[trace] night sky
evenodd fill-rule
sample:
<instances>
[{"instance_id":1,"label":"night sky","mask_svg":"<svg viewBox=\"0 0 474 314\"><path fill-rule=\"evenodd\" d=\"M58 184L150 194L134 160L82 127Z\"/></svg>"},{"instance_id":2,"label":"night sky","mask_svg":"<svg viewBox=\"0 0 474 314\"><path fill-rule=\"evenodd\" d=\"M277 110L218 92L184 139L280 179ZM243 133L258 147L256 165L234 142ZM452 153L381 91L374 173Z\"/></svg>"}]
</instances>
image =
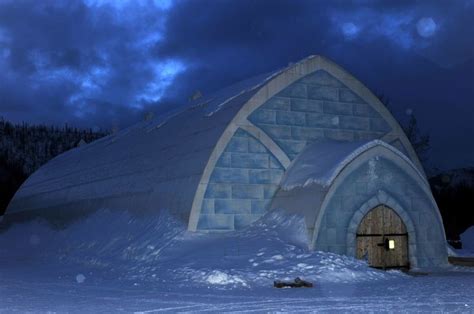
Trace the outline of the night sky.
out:
<instances>
[{"instance_id":1,"label":"night sky","mask_svg":"<svg viewBox=\"0 0 474 314\"><path fill-rule=\"evenodd\" d=\"M142 119L144 112L151 111L158 113L185 106L196 89L206 94L237 81L282 67L313 54L323 55L341 65L375 92L390 99L392 112L403 122L412 112L418 118L420 130L431 135L431 165L443 168L474 166L474 0L442 1L362 1L277 1L273 0L249 1L244 0L140 1L36 1L0 0L0 116L15 122L48 123L97 128L125 127Z\"/></svg>"}]
</instances>

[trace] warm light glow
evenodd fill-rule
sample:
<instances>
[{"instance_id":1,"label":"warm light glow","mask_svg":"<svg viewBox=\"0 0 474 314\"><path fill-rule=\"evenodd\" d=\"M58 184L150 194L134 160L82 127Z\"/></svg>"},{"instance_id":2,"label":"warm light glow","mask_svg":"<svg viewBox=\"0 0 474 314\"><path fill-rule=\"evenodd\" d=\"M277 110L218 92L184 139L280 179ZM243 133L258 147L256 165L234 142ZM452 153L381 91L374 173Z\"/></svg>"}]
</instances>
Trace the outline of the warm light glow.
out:
<instances>
[{"instance_id":1,"label":"warm light glow","mask_svg":"<svg viewBox=\"0 0 474 314\"><path fill-rule=\"evenodd\" d=\"M390 250L396 249L395 248L395 241L393 240L389 240L389 244L388 242L389 246L388 244Z\"/></svg>"}]
</instances>

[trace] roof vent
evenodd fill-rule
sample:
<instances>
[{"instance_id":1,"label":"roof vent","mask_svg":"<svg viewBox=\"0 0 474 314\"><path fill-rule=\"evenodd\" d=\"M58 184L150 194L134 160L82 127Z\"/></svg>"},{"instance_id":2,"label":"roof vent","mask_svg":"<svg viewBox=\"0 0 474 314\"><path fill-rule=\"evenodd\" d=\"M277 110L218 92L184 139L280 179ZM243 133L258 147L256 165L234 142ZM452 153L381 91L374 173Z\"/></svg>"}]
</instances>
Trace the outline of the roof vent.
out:
<instances>
[{"instance_id":1,"label":"roof vent","mask_svg":"<svg viewBox=\"0 0 474 314\"><path fill-rule=\"evenodd\" d=\"M144 121L149 121L153 119L154 117L154 113L150 111L148 113L147 111L144 115Z\"/></svg>"},{"instance_id":2,"label":"roof vent","mask_svg":"<svg viewBox=\"0 0 474 314\"><path fill-rule=\"evenodd\" d=\"M196 90L190 98L189 96L189 101L191 101L191 102L196 100L202 97L202 93L198 90Z\"/></svg>"}]
</instances>

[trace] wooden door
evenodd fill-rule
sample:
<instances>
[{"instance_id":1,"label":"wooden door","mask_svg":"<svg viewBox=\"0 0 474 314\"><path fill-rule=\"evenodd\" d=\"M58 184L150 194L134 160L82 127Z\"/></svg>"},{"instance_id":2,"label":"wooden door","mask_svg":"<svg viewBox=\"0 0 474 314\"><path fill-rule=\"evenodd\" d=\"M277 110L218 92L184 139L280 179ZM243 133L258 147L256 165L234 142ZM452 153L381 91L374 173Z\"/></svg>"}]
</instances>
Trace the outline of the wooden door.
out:
<instances>
[{"instance_id":1,"label":"wooden door","mask_svg":"<svg viewBox=\"0 0 474 314\"><path fill-rule=\"evenodd\" d=\"M367 260L369 265L373 267L386 269L389 268L409 268L408 249L408 235L406 227L400 217L391 209L384 205L379 205L368 213L363 219L358 227L357 236L357 258Z\"/></svg>"}]
</instances>

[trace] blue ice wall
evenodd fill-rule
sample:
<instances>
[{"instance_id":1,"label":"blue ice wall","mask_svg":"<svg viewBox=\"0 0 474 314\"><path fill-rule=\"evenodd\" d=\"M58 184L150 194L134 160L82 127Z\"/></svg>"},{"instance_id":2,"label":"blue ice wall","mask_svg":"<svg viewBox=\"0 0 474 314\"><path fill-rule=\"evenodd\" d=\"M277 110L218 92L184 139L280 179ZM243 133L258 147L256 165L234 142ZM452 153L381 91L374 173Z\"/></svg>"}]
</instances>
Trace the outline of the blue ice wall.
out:
<instances>
[{"instance_id":1,"label":"blue ice wall","mask_svg":"<svg viewBox=\"0 0 474 314\"><path fill-rule=\"evenodd\" d=\"M198 224L198 230L233 230L243 228L262 216L276 191L284 170L282 166L274 156L255 138L241 129L238 129L227 145L225 150L219 159L211 176L203 202Z\"/></svg>"},{"instance_id":2,"label":"blue ice wall","mask_svg":"<svg viewBox=\"0 0 474 314\"><path fill-rule=\"evenodd\" d=\"M320 70L297 81L289 86L273 97L250 115L249 120L267 133L284 151L292 159L309 143L317 139L326 139L350 141L359 140L368 140L380 138L391 130L387 122L368 104L338 80L325 71Z\"/></svg>"},{"instance_id":3,"label":"blue ice wall","mask_svg":"<svg viewBox=\"0 0 474 314\"><path fill-rule=\"evenodd\" d=\"M392 162L379 156L370 160L351 173L337 189L329 202L322 218L315 249L342 254L346 254L347 248L347 237L349 225L353 216L364 204L382 191L386 195L393 199L401 206L412 222L416 236L416 243L409 244L409 254L415 254L418 262L418 267L424 267L439 266L446 262L446 246L443 234L442 222L438 219L437 210L431 203L429 197L411 177L402 169ZM380 204L374 202L369 208L373 208Z\"/></svg>"}]
</instances>

